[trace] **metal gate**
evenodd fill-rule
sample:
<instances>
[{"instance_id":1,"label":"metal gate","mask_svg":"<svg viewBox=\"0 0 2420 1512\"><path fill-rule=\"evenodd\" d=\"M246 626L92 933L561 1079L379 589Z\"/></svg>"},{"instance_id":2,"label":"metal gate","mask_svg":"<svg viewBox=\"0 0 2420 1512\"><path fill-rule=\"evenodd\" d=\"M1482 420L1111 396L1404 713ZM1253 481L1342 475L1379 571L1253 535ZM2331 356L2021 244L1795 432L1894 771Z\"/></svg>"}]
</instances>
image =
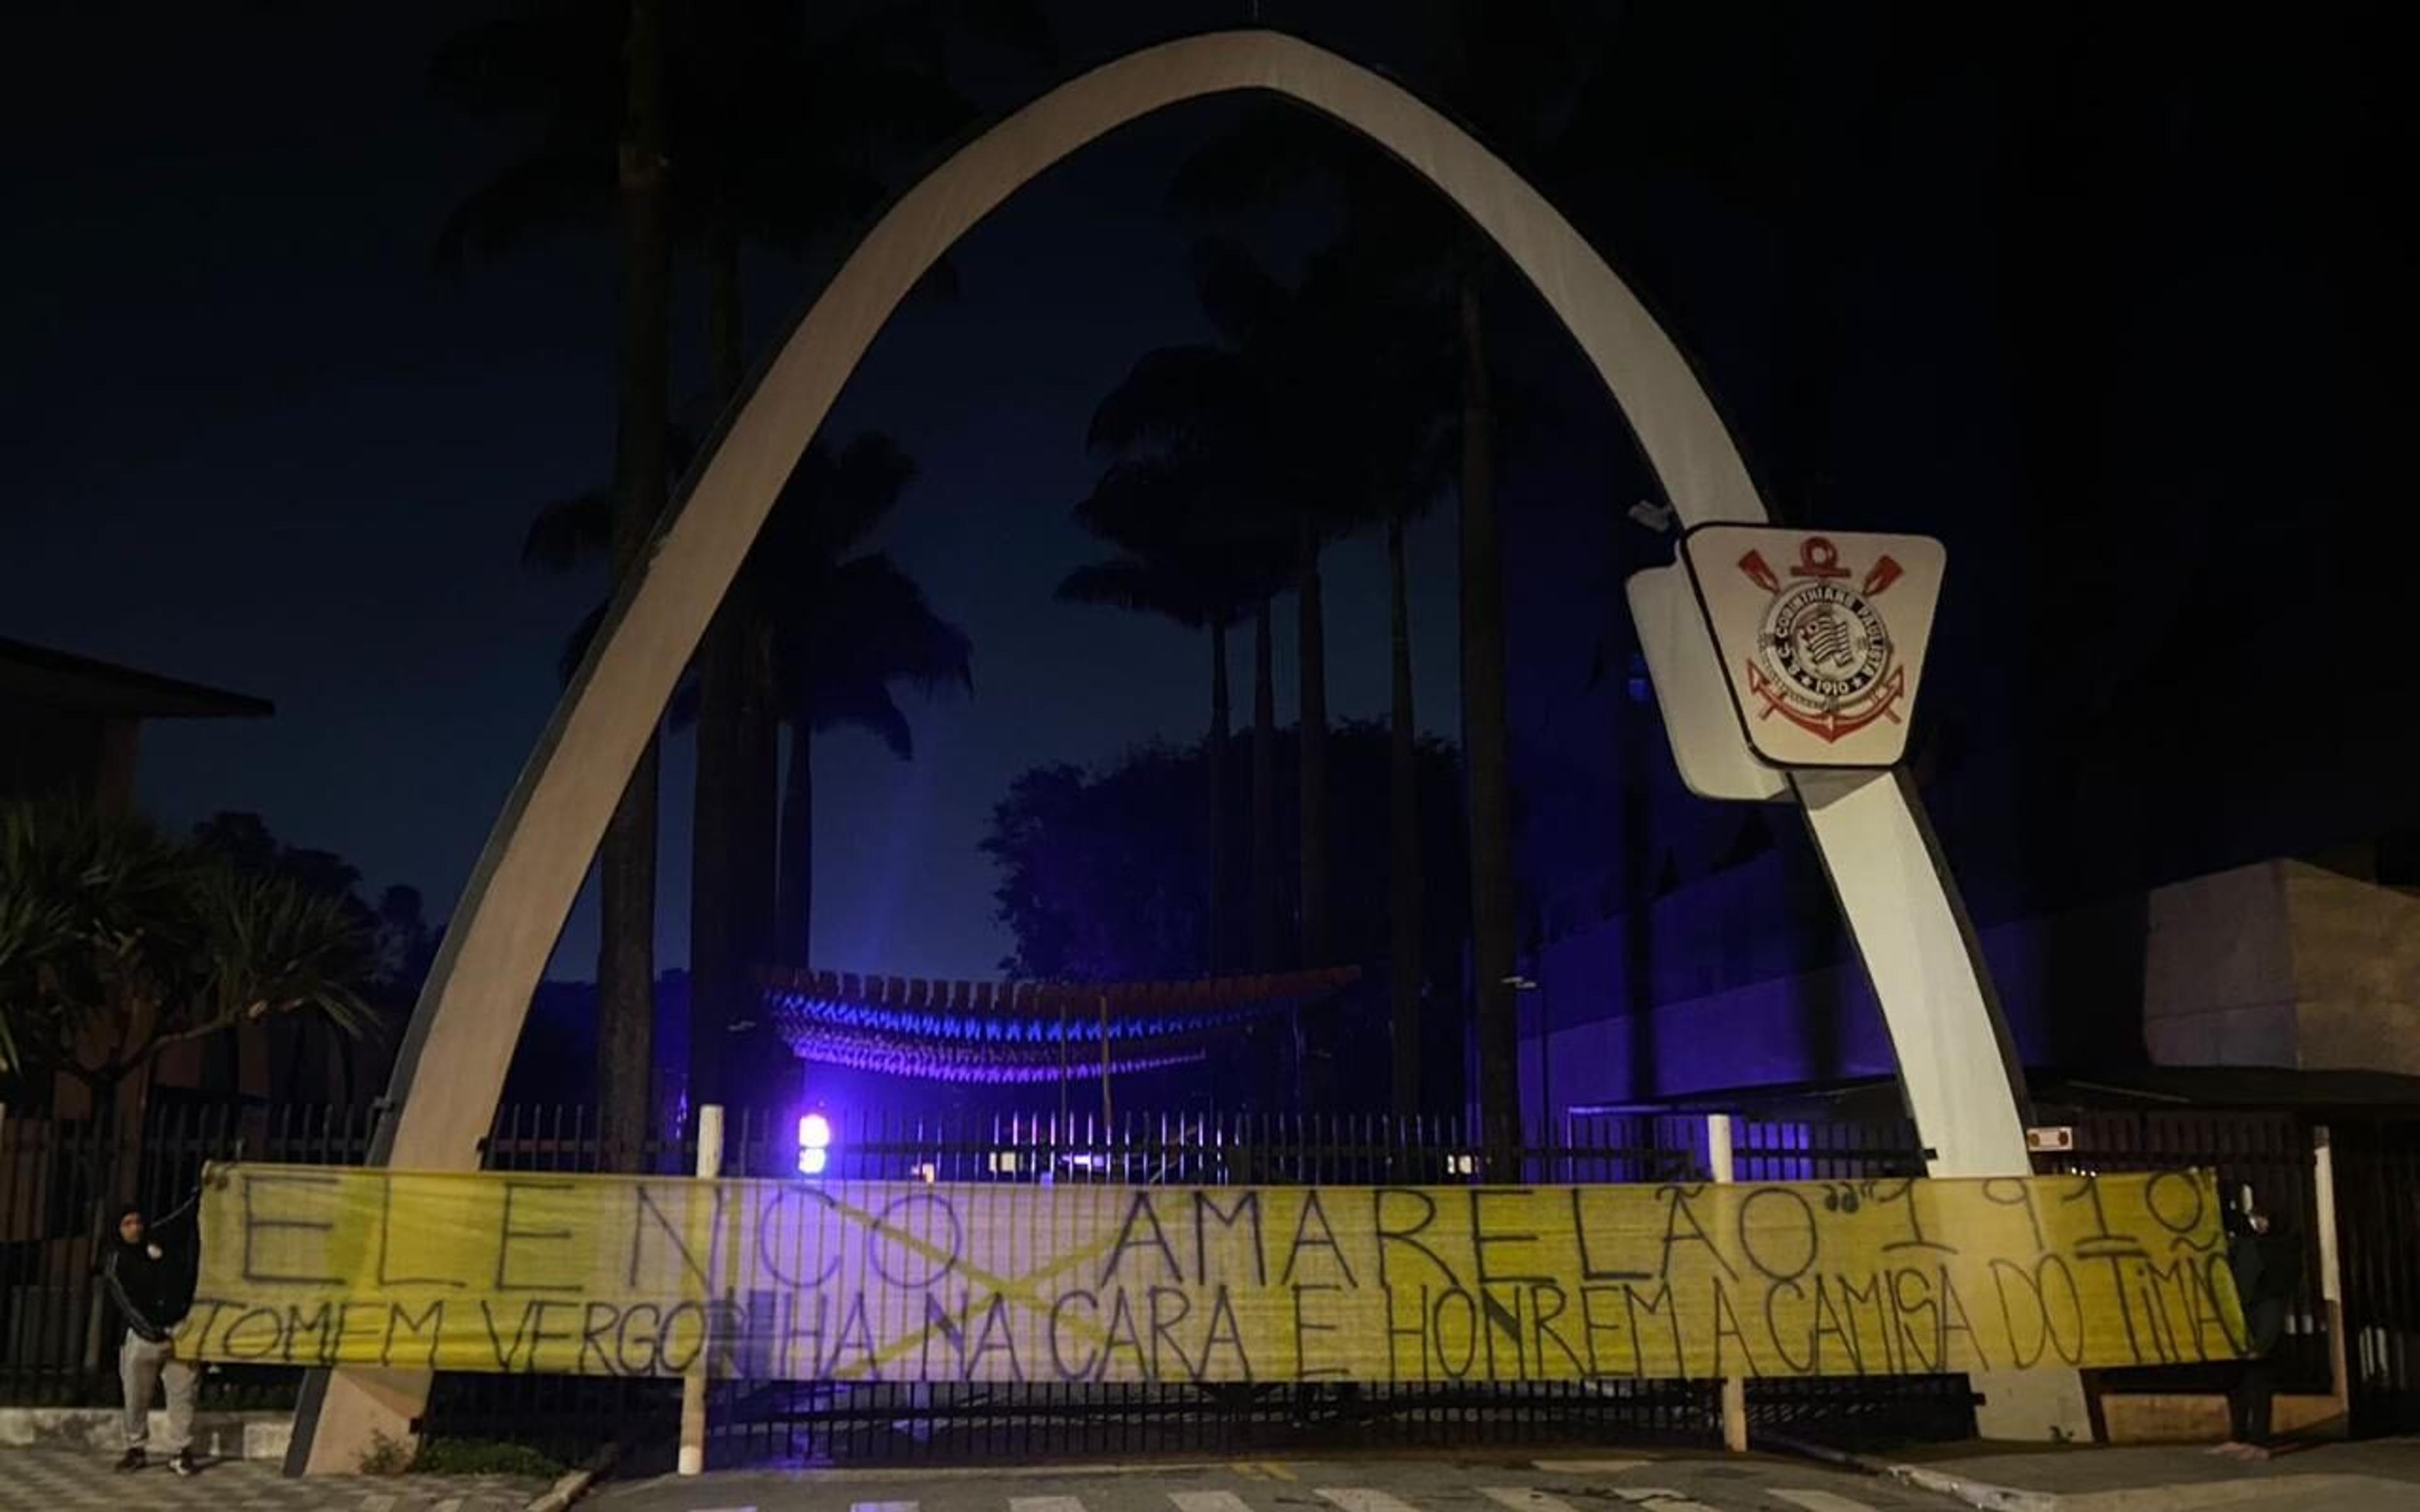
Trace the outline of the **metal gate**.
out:
<instances>
[{"instance_id":1,"label":"metal gate","mask_svg":"<svg viewBox=\"0 0 2420 1512\"><path fill-rule=\"evenodd\" d=\"M2361 1437L2420 1431L2420 1120L2337 1119L2331 1123L2332 1156L2335 1165L2351 1432Z\"/></svg>"}]
</instances>

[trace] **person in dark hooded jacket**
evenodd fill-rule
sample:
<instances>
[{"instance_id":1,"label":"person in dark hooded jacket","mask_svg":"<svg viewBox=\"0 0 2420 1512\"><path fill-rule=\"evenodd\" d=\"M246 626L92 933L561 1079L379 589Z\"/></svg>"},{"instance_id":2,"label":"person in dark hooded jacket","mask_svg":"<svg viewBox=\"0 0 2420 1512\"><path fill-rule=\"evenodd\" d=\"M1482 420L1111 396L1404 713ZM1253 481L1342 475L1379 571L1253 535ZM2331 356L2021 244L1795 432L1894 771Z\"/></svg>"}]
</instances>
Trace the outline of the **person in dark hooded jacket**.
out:
<instances>
[{"instance_id":1,"label":"person in dark hooded jacket","mask_svg":"<svg viewBox=\"0 0 2420 1512\"><path fill-rule=\"evenodd\" d=\"M194 1365L177 1356L173 1333L191 1306L194 1284L194 1227L187 1208L152 1226L137 1205L120 1209L114 1239L108 1244L101 1269L109 1295L124 1319L127 1330L120 1353L125 1453L115 1468L122 1472L138 1471L147 1464L149 1412L155 1383L164 1386L167 1409L167 1443L170 1467L178 1474L192 1474L196 1468L191 1449L198 1377Z\"/></svg>"},{"instance_id":2,"label":"person in dark hooded jacket","mask_svg":"<svg viewBox=\"0 0 2420 1512\"><path fill-rule=\"evenodd\" d=\"M2294 1233L2275 1227L2272 1216L2248 1185L2242 1187L2239 1201L2224 1212L2228 1265L2234 1276L2246 1324L2246 1348L2228 1394L2232 1437L2215 1452L2244 1459L2263 1459L2272 1453L2271 1438L2275 1370L2273 1358L2300 1284L2303 1249Z\"/></svg>"}]
</instances>

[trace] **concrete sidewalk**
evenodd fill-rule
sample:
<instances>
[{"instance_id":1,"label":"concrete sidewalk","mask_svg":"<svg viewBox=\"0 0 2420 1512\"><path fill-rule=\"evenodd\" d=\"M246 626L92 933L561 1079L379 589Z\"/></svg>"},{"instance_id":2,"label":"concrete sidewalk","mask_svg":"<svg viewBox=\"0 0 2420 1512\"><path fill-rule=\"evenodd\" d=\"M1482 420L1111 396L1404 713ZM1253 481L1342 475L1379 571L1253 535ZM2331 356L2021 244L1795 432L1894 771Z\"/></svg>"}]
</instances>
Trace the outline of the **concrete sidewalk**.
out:
<instances>
[{"instance_id":1,"label":"concrete sidewalk","mask_svg":"<svg viewBox=\"0 0 2420 1512\"><path fill-rule=\"evenodd\" d=\"M2192 1446L2137 1446L2033 1451L1980 1445L1982 1452L1953 1453L1890 1464L1887 1473L1903 1484L1937 1492L1990 1512L2195 1512L2201 1508L2233 1508L2256 1512L2309 1507L2339 1512L2399 1512L2420 1506L2420 1439L2319 1445L2250 1465Z\"/></svg>"},{"instance_id":2,"label":"concrete sidewalk","mask_svg":"<svg viewBox=\"0 0 2420 1512\"><path fill-rule=\"evenodd\" d=\"M504 1476L340 1476L304 1480L285 1478L274 1463L235 1460L205 1461L200 1474L178 1478L158 1458L143 1472L124 1475L111 1471L114 1453L54 1447L0 1448L0 1512L99 1512L131 1507L168 1512L208 1508L209 1512L520 1512L550 1489L546 1482Z\"/></svg>"}]
</instances>

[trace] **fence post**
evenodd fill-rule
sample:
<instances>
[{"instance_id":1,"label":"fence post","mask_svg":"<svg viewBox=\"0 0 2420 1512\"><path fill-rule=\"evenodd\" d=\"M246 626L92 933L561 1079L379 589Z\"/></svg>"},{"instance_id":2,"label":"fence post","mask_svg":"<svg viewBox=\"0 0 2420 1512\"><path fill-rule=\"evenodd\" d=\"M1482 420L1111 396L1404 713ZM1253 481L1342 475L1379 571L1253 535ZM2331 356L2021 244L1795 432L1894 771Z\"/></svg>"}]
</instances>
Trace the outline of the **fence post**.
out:
<instances>
[{"instance_id":1,"label":"fence post","mask_svg":"<svg viewBox=\"0 0 2420 1512\"><path fill-rule=\"evenodd\" d=\"M702 1347L684 1379L676 1471L683 1476L695 1476L703 1473L706 1429L706 1391L712 1350ZM722 1158L723 1109L720 1104L703 1104L698 1109L695 1176L704 1180L720 1177Z\"/></svg>"},{"instance_id":2,"label":"fence post","mask_svg":"<svg viewBox=\"0 0 2420 1512\"><path fill-rule=\"evenodd\" d=\"M2323 1319L2329 1337L2332 1394L2337 1414L2349 1420L2351 1409L2349 1347L2346 1333L2333 1151L2329 1127L2320 1124L2312 1130L2313 1189L2319 1265L2319 1282Z\"/></svg>"},{"instance_id":3,"label":"fence post","mask_svg":"<svg viewBox=\"0 0 2420 1512\"><path fill-rule=\"evenodd\" d=\"M1722 1435L1725 1447L1731 1452L1745 1452L1748 1446L1744 1377L1727 1376L1720 1381L1720 1406ZM1730 1114L1718 1113L1707 1116L1707 1134L1711 1174L1714 1182L1727 1185L1734 1180L1733 1121Z\"/></svg>"}]
</instances>

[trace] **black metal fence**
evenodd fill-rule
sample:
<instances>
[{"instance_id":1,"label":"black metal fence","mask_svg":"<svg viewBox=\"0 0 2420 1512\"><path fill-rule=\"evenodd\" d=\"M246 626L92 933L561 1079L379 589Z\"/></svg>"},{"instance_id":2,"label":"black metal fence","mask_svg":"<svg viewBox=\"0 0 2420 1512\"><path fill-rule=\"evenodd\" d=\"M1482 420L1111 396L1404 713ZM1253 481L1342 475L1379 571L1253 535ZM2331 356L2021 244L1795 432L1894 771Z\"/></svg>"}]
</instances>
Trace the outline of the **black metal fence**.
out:
<instances>
[{"instance_id":1,"label":"black metal fence","mask_svg":"<svg viewBox=\"0 0 2420 1512\"><path fill-rule=\"evenodd\" d=\"M710 1398L716 1460L959 1459L1178 1450L1214 1452L1333 1443L1377 1446L1602 1441L1710 1443L1716 1402L1709 1382L1236 1385L1033 1385L717 1381ZM209 1160L352 1165L366 1157L373 1119L367 1109L161 1106L138 1140L114 1140L88 1127L17 1119L0 1127L0 1401L98 1405L115 1400L113 1330L90 1274L97 1236L121 1193L163 1212L185 1200ZM824 1169L837 1179L1209 1185L1441 1183L1476 1180L1482 1155L1459 1119L1334 1117L916 1118L876 1110L837 1120ZM425 1427L432 1435L506 1436L572 1455L613 1438L641 1460L668 1452L679 1395L675 1381L462 1374L440 1377ZM1654 1182L1708 1179L1706 1123L1699 1119L1606 1114L1535 1131L1520 1150L1523 1180L1539 1182ZM1751 1383L1752 1420L1869 1435L1953 1437L1972 1429L1972 1401L1962 1376ZM1742 1180L1888 1178L1919 1174L1922 1155L1906 1125L1747 1124L1738 1130ZM590 1109L559 1106L503 1108L483 1149L489 1168L556 1171L601 1168L600 1138ZM737 1113L727 1126L723 1169L736 1177L796 1173L799 1134L789 1114ZM293 1402L298 1371L214 1365L204 1381L205 1408L283 1408ZM692 1170L693 1143L661 1139L641 1152L646 1169Z\"/></svg>"},{"instance_id":2,"label":"black metal fence","mask_svg":"<svg viewBox=\"0 0 2420 1512\"><path fill-rule=\"evenodd\" d=\"M2420 1432L2420 1120L2374 1119L2342 1119L2331 1126L2344 1287L2343 1307L2352 1432L2362 1435Z\"/></svg>"},{"instance_id":3,"label":"black metal fence","mask_svg":"<svg viewBox=\"0 0 2420 1512\"><path fill-rule=\"evenodd\" d=\"M365 1159L373 1125L368 1109L315 1107L253 1108L163 1102L152 1108L140 1137L117 1137L91 1124L17 1117L0 1118L0 1402L20 1405L114 1405L118 1321L106 1307L95 1270L100 1242L119 1202L132 1199L153 1215L170 1216L195 1193L206 1163L240 1159L297 1164L355 1165ZM207 1371L200 1395L204 1410L290 1407L299 1377L290 1368L223 1366Z\"/></svg>"},{"instance_id":4,"label":"black metal fence","mask_svg":"<svg viewBox=\"0 0 2420 1512\"><path fill-rule=\"evenodd\" d=\"M2211 1168L2217 1173L2222 1199L2229 1201L2247 1184L2282 1232L2299 1239L2304 1257L2286 1311L2286 1332L2272 1353L2279 1391L2325 1395L2334 1389L2333 1347L2321 1282L2320 1224L2311 1126L2291 1113L2179 1110L2089 1112L2078 1116L2072 1150L2037 1156L2037 1168L2046 1174ZM2097 1391L2223 1391L2233 1378L2230 1365L2184 1365L2097 1371Z\"/></svg>"}]
</instances>

